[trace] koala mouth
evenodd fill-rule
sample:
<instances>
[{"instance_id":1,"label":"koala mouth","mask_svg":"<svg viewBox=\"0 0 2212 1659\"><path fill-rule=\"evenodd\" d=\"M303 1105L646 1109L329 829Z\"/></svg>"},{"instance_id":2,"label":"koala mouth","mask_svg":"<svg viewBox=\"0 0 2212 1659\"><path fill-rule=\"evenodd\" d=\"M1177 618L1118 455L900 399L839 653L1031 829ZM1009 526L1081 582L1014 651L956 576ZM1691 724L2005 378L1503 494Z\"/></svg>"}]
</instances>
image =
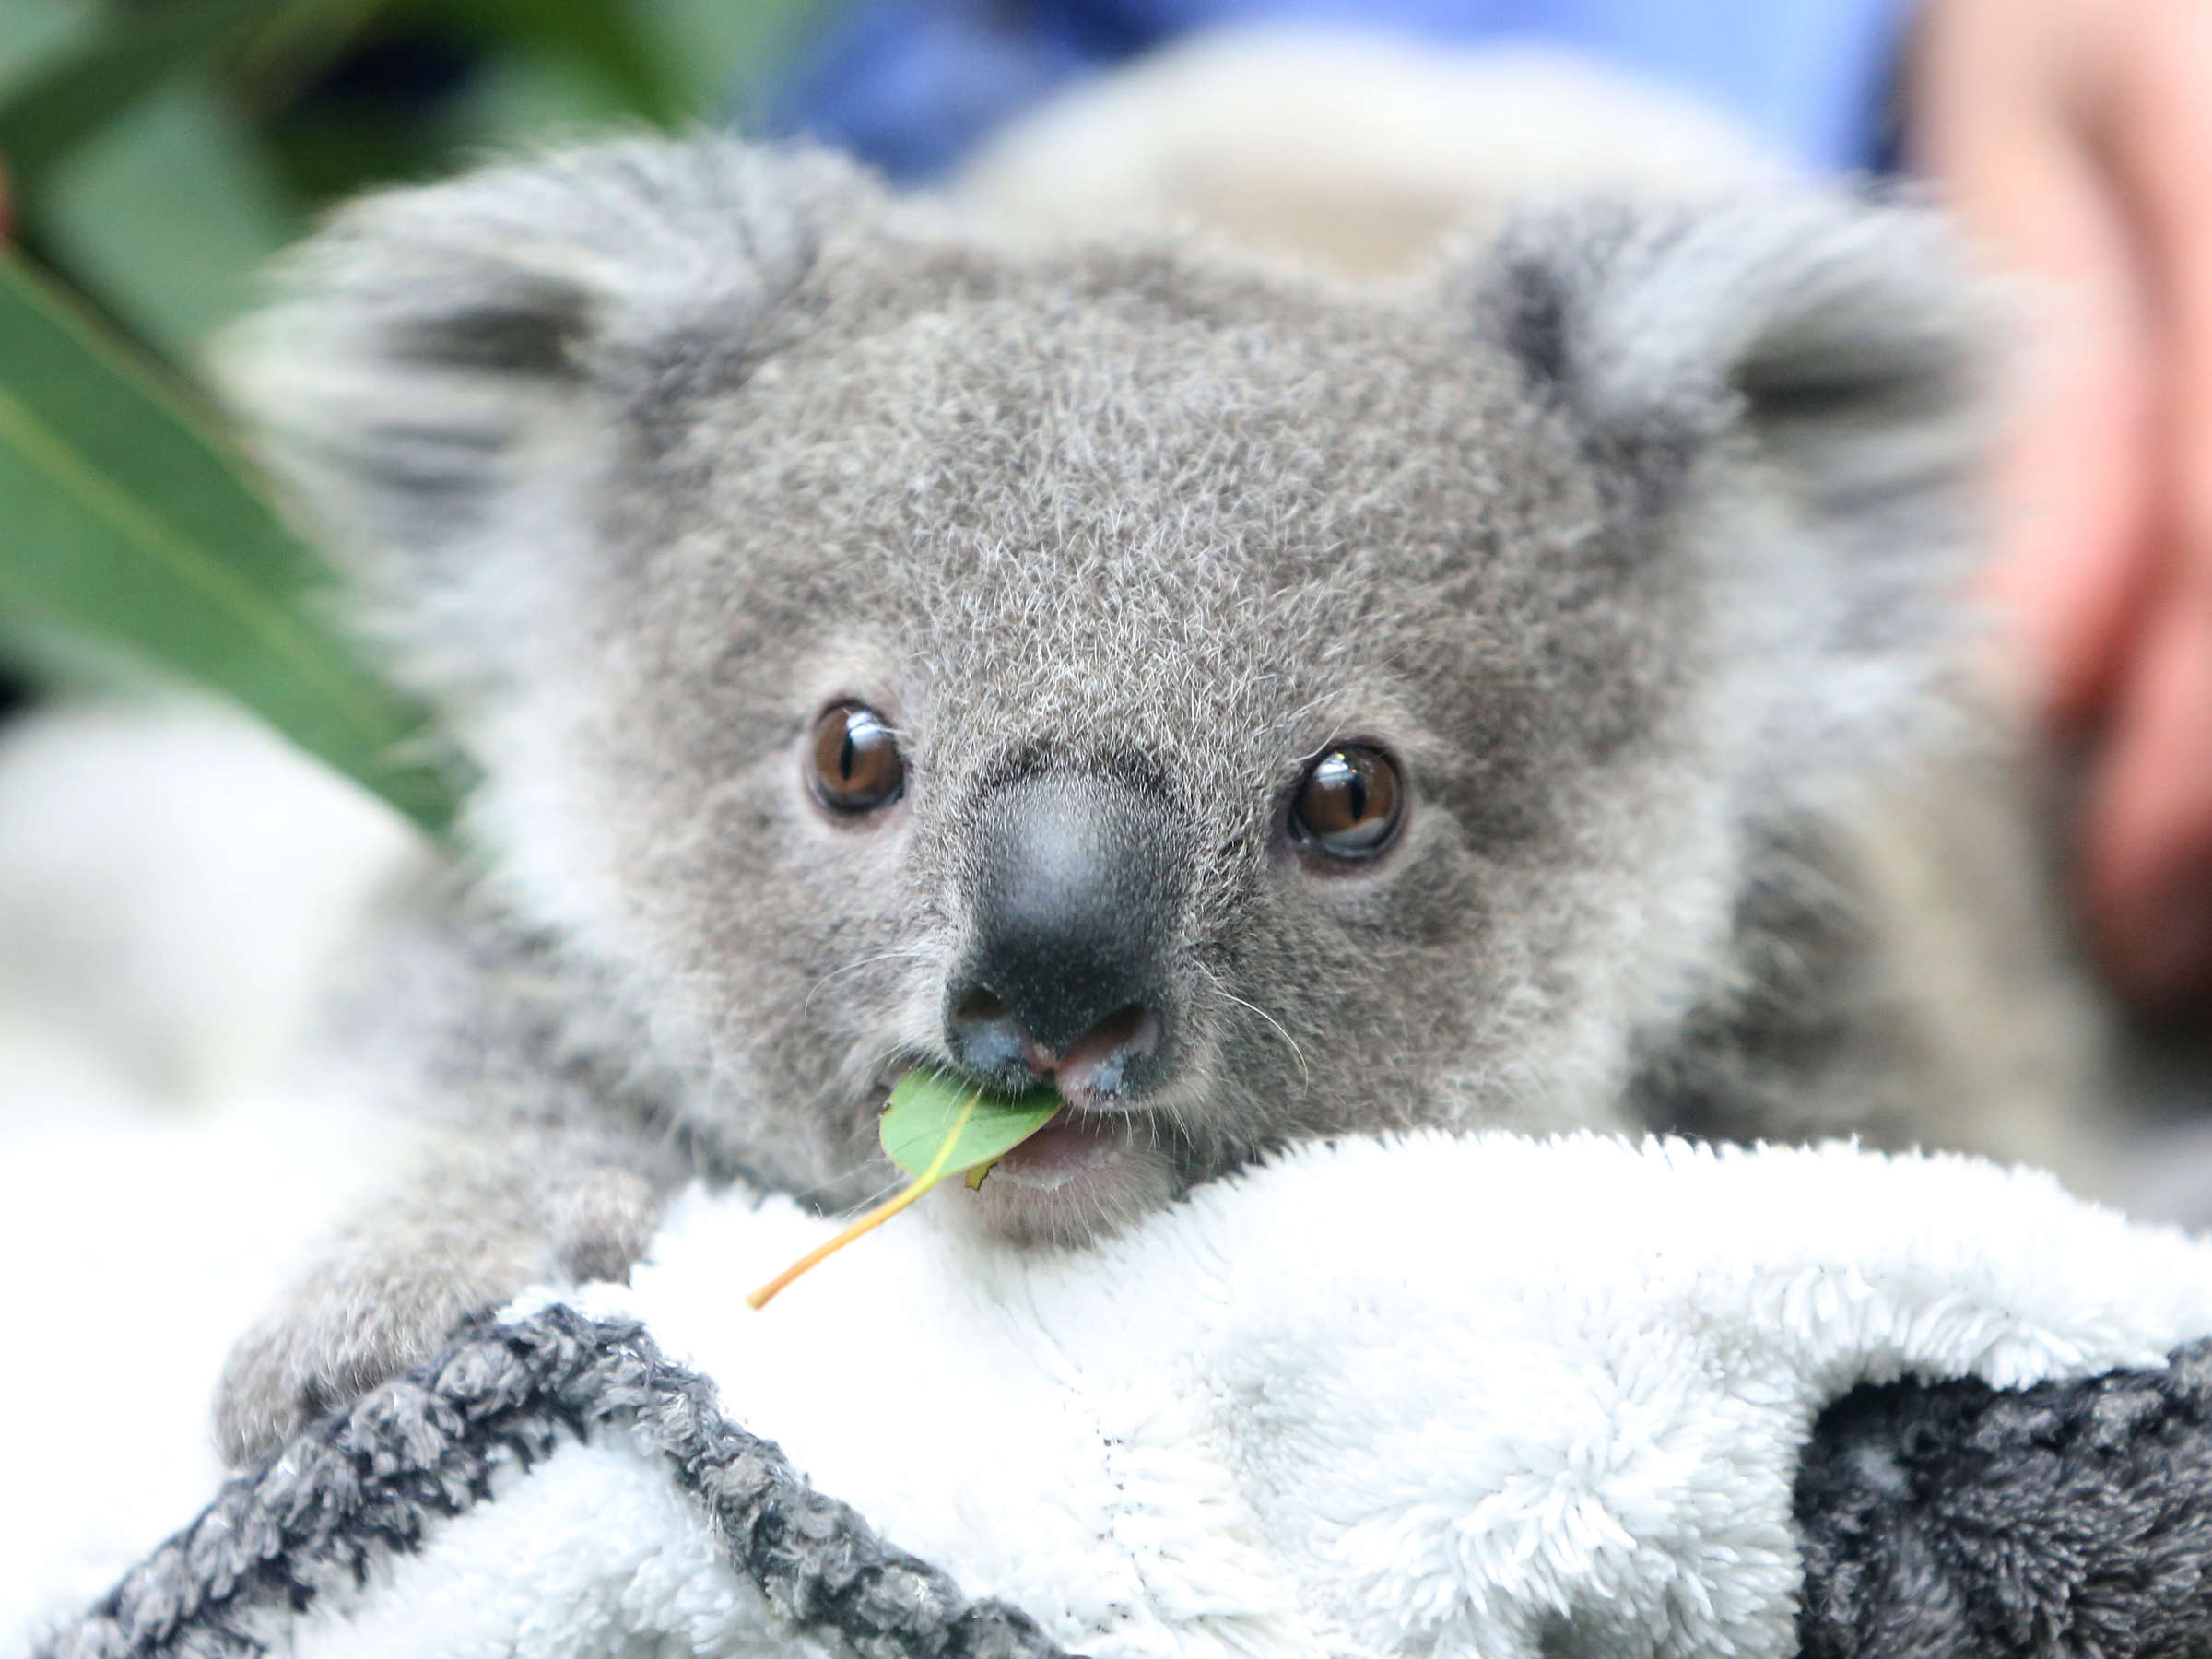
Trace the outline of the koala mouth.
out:
<instances>
[{"instance_id":1,"label":"koala mouth","mask_svg":"<svg viewBox=\"0 0 2212 1659\"><path fill-rule=\"evenodd\" d=\"M1111 1167L1133 1155L1142 1130L1148 1145L1158 1143L1157 1125L1147 1113L1121 1103L1128 1066L1154 1053L1159 1045L1159 1023L1147 1008L1131 1005L1102 1020L1057 1055L1024 1035L1024 1060L1030 1075L1056 1088L1066 1102L1043 1126L1003 1157L986 1177L1039 1195L1058 1194L1103 1178Z\"/></svg>"},{"instance_id":2,"label":"koala mouth","mask_svg":"<svg viewBox=\"0 0 2212 1659\"><path fill-rule=\"evenodd\" d=\"M1141 1003L1121 1006L1056 1050L1035 1041L995 995L972 987L954 1005L954 1053L915 1057L913 1064L950 1068L994 1088L1013 1090L1050 1085L1064 1101L1041 1128L997 1160L976 1186L948 1181L933 1206L956 1225L1021 1244L1078 1245L1115 1230L1171 1201L1190 1184L1190 1151L1172 1106L1151 1100L1140 1069L1165 1047L1160 1019Z\"/></svg>"},{"instance_id":3,"label":"koala mouth","mask_svg":"<svg viewBox=\"0 0 2212 1659\"><path fill-rule=\"evenodd\" d=\"M985 1182L1002 1181L1035 1193L1055 1193L1125 1156L1135 1143L1136 1124L1131 1113L1063 1107L1035 1134L1007 1153L993 1168Z\"/></svg>"},{"instance_id":4,"label":"koala mouth","mask_svg":"<svg viewBox=\"0 0 2212 1659\"><path fill-rule=\"evenodd\" d=\"M1172 1201L1188 1185L1171 1118L1149 1110L1065 1103L1037 1132L996 1161L973 1189L961 1180L946 1180L929 1200L934 1210L957 1228L1025 1246L1079 1246L1116 1230Z\"/></svg>"},{"instance_id":5,"label":"koala mouth","mask_svg":"<svg viewBox=\"0 0 2212 1659\"><path fill-rule=\"evenodd\" d=\"M1171 1156L1161 1145L1158 1127L1147 1114L1118 1112L1087 1112L1068 1107L998 1162L972 1192L958 1182L941 1204L957 1223L1005 1241L1030 1246L1079 1246L1119 1230L1171 1201L1180 1187Z\"/></svg>"}]
</instances>

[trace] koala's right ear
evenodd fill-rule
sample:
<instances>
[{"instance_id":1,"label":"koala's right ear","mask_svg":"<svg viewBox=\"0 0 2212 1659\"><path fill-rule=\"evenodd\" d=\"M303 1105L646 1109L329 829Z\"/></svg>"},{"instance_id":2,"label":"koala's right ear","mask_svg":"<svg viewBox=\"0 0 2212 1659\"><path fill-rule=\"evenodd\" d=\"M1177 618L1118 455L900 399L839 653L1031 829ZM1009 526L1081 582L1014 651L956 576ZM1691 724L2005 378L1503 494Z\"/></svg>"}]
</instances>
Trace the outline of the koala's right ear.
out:
<instances>
[{"instance_id":1,"label":"koala's right ear","mask_svg":"<svg viewBox=\"0 0 2212 1659\"><path fill-rule=\"evenodd\" d=\"M764 150L714 138L675 143L639 139L604 144L367 198L344 209L280 271L277 302L237 332L223 355L223 375L273 465L330 541L388 595L419 586L425 561L451 569L456 548L488 532L513 537L564 511L546 498L591 475L624 422L647 437L691 397L740 377L760 351L762 329L839 225L874 215L877 194L853 169L822 153Z\"/></svg>"},{"instance_id":2,"label":"koala's right ear","mask_svg":"<svg viewBox=\"0 0 2212 1659\"><path fill-rule=\"evenodd\" d=\"M1534 385L1564 406L1608 460L1638 469L1662 490L1712 442L1735 431L1785 466L1815 515L1834 519L1879 499L1959 488L1990 435L1987 404L1996 336L1991 298L1970 275L1964 250L1936 213L1908 204L1866 202L1832 190L1759 189L1708 204L1593 201L1538 207L1512 221L1477 265L1473 299L1481 329L1518 360Z\"/></svg>"},{"instance_id":3,"label":"koala's right ear","mask_svg":"<svg viewBox=\"0 0 2212 1659\"><path fill-rule=\"evenodd\" d=\"M1741 704L1769 710L1773 772L1801 780L1864 774L1865 757L1901 731L1924 731L1933 705L1925 694L1956 660L1966 577L1981 544L1975 485L1992 443L1999 352L1995 305L1941 217L1921 206L1799 187L1755 190L1706 204L1574 202L1533 211L1507 228L1466 273L1479 331L1518 368L1532 396L1559 412L1635 524L1668 528L1633 544L1712 590L1735 635L1733 658L1771 667L1769 686ZM1685 505L1700 515L1685 529L1673 515Z\"/></svg>"}]
</instances>

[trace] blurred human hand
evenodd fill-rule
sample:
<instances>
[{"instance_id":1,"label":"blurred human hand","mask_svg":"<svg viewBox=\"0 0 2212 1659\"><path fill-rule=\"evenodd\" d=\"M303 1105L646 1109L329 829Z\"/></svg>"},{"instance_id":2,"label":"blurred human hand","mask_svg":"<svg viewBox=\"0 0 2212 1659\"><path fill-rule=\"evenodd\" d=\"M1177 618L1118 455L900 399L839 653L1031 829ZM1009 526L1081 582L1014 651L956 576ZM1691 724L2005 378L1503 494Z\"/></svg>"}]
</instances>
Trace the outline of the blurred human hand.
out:
<instances>
[{"instance_id":1,"label":"blurred human hand","mask_svg":"<svg viewBox=\"0 0 2212 1659\"><path fill-rule=\"evenodd\" d=\"M2020 420L1996 477L2000 543L1989 581L2029 693L2056 735L2086 743L2088 765L2081 835L2082 885L2095 941L2120 986L2148 1006L2200 1014L2212 1008L2212 4L2206 0L1932 0L1914 47L1907 116L1916 162L1945 183L1970 231L2046 289L2053 307L2038 331Z\"/></svg>"}]
</instances>

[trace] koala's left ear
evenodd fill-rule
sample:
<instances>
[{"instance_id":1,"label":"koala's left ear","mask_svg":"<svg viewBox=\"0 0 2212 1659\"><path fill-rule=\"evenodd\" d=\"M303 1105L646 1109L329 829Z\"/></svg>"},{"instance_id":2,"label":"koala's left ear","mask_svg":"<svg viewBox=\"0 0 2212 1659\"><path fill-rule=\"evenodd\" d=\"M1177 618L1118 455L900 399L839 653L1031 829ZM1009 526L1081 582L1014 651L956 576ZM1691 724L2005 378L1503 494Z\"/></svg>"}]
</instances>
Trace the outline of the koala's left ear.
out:
<instances>
[{"instance_id":1,"label":"koala's left ear","mask_svg":"<svg viewBox=\"0 0 2212 1659\"><path fill-rule=\"evenodd\" d=\"M1508 349L1539 394L1565 407L1594 450L1664 499L1711 445L1737 437L1775 465L1806 510L1841 529L1952 490L1980 456L1987 435L1988 309L1941 219L1931 211L1806 189L1754 193L1706 206L1587 204L1538 210L1508 226L1473 271L1473 298L1480 330Z\"/></svg>"},{"instance_id":2,"label":"koala's left ear","mask_svg":"<svg viewBox=\"0 0 2212 1659\"><path fill-rule=\"evenodd\" d=\"M230 337L221 368L266 457L324 540L348 562L370 600L369 613L435 698L471 679L493 677L534 624L516 611L516 594L557 586L564 550L582 547L615 444L666 442L702 397L735 386L796 328L793 300L833 237L880 217L879 193L853 168L822 152L771 150L708 137L688 142L624 139L486 169L445 182L372 194L344 208L279 270L276 302Z\"/></svg>"}]
</instances>

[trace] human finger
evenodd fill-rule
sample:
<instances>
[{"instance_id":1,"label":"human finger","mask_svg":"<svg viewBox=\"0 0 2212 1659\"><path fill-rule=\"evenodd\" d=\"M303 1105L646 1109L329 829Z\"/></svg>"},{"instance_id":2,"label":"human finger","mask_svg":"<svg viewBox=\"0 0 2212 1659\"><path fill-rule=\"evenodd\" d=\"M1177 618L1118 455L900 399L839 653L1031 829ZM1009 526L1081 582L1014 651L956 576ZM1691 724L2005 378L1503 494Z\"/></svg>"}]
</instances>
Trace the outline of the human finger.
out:
<instances>
[{"instance_id":1,"label":"human finger","mask_svg":"<svg viewBox=\"0 0 2212 1659\"><path fill-rule=\"evenodd\" d=\"M2075 101L2016 16L1972 2L1933 8L1913 64L1914 162L1941 182L1962 225L2005 272L2013 275L2022 350L2008 386L2006 435L1992 476L1993 549L1984 588L2006 631L2006 661L2031 706L2064 729L2080 729L2100 708L2139 617L2147 584L2154 478L2149 463L2157 384L2149 312L2124 211L2078 123Z\"/></svg>"},{"instance_id":2,"label":"human finger","mask_svg":"<svg viewBox=\"0 0 2212 1659\"><path fill-rule=\"evenodd\" d=\"M2154 271L2162 333L2171 342L2158 459L2164 500L2160 539L2167 552L2146 601L2149 617L2113 702L2107 750L2093 775L2086 847L2092 912L2100 940L2116 973L2141 997L2171 1005L2212 993L2212 7L2147 0L2135 12L2111 106L2112 155L2122 186L2141 218L2142 256Z\"/></svg>"}]
</instances>

